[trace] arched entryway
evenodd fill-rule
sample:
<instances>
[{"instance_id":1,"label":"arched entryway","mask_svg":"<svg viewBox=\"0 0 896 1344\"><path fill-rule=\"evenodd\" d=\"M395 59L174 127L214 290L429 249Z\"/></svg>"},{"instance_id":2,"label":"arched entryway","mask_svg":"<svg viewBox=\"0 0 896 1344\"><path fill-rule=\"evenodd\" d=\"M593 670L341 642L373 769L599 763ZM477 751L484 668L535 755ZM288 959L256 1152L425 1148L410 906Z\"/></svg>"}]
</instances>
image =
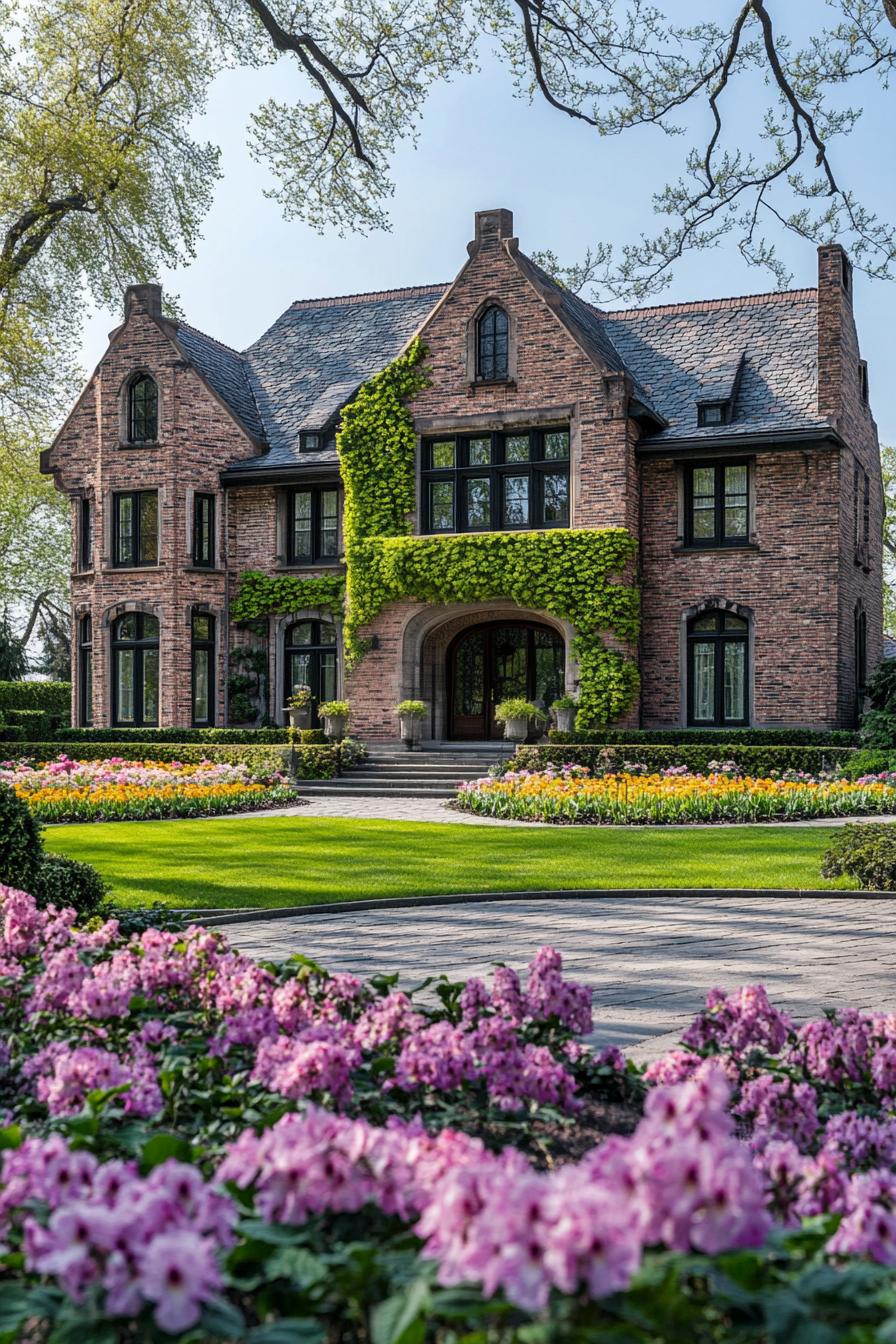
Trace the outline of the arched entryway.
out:
<instances>
[{"instance_id":1,"label":"arched entryway","mask_svg":"<svg viewBox=\"0 0 896 1344\"><path fill-rule=\"evenodd\" d=\"M523 697L545 709L565 691L565 643L561 634L549 626L534 622L496 621L473 626L463 631L452 641L447 653L448 735L454 739L482 741L502 737L503 729L494 719L495 706L507 698Z\"/></svg>"}]
</instances>

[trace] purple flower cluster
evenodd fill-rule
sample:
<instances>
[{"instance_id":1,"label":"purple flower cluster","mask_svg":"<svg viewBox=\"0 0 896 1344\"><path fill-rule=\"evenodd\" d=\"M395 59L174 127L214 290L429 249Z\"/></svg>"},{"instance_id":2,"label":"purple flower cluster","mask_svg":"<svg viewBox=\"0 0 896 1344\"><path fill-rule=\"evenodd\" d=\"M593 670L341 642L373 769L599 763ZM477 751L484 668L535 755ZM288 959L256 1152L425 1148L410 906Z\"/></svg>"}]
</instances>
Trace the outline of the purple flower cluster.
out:
<instances>
[{"instance_id":1,"label":"purple flower cluster","mask_svg":"<svg viewBox=\"0 0 896 1344\"><path fill-rule=\"evenodd\" d=\"M694 1021L682 1036L682 1043L694 1051L727 1050L740 1054L752 1048L761 1048L774 1054L782 1049L792 1026L790 1019L771 1004L763 985L747 985L729 996L722 989L713 989L707 994L706 1008Z\"/></svg>"}]
</instances>

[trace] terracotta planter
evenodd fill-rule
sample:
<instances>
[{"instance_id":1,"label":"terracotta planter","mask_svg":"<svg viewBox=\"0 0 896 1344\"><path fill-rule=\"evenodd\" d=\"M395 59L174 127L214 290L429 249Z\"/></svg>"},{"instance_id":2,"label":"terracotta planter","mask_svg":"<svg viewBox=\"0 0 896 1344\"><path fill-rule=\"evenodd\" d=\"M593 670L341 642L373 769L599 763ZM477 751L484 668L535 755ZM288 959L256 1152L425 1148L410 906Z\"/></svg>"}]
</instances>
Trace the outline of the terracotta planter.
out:
<instances>
[{"instance_id":1,"label":"terracotta planter","mask_svg":"<svg viewBox=\"0 0 896 1344\"><path fill-rule=\"evenodd\" d=\"M340 741L346 736L347 716L343 715L324 716L324 731L327 738L332 741Z\"/></svg>"},{"instance_id":2,"label":"terracotta planter","mask_svg":"<svg viewBox=\"0 0 896 1344\"><path fill-rule=\"evenodd\" d=\"M557 708L553 710L557 730L563 732L572 732L574 728L577 711L576 709L562 708Z\"/></svg>"},{"instance_id":3,"label":"terracotta planter","mask_svg":"<svg viewBox=\"0 0 896 1344\"><path fill-rule=\"evenodd\" d=\"M508 718L504 725L504 735L505 739L519 743L525 742L528 735L529 727L529 718L525 717Z\"/></svg>"}]
</instances>

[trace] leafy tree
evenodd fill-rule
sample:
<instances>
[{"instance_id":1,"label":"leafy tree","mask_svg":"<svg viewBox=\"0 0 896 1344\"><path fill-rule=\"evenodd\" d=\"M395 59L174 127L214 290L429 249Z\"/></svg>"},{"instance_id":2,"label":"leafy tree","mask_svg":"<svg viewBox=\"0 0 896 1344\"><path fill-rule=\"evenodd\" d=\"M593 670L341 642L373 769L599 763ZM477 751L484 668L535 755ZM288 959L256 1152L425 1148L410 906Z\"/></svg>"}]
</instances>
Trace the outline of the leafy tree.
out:
<instances>
[{"instance_id":1,"label":"leafy tree","mask_svg":"<svg viewBox=\"0 0 896 1344\"><path fill-rule=\"evenodd\" d=\"M23 646L13 633L7 614L4 610L0 615L0 680L18 681L24 678L28 670L27 661Z\"/></svg>"}]
</instances>

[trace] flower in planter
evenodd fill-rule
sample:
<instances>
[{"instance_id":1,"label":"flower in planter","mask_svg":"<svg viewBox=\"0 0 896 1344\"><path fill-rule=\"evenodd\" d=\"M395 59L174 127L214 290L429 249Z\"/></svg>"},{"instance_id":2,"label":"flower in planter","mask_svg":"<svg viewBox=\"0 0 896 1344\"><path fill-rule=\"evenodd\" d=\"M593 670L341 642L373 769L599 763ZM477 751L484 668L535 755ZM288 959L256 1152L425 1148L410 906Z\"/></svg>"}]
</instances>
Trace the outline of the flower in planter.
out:
<instances>
[{"instance_id":1,"label":"flower in planter","mask_svg":"<svg viewBox=\"0 0 896 1344\"><path fill-rule=\"evenodd\" d=\"M293 687L293 691L287 701L287 708L295 710L303 710L310 709L313 701L313 694L310 686L306 684L298 684Z\"/></svg>"},{"instance_id":2,"label":"flower in planter","mask_svg":"<svg viewBox=\"0 0 896 1344\"><path fill-rule=\"evenodd\" d=\"M349 702L344 700L321 701L318 706L318 713L320 717L324 719L335 718L341 718L347 720L351 717L351 710Z\"/></svg>"},{"instance_id":3,"label":"flower in planter","mask_svg":"<svg viewBox=\"0 0 896 1344\"><path fill-rule=\"evenodd\" d=\"M511 698L503 701L497 705L494 712L496 721L500 723L505 723L514 719L533 719L543 724L546 720L547 716L542 709L523 698Z\"/></svg>"},{"instance_id":4,"label":"flower in planter","mask_svg":"<svg viewBox=\"0 0 896 1344\"><path fill-rule=\"evenodd\" d=\"M426 706L424 702L420 700L408 699L400 702L395 708L395 712L401 717L422 718L426 712Z\"/></svg>"}]
</instances>

